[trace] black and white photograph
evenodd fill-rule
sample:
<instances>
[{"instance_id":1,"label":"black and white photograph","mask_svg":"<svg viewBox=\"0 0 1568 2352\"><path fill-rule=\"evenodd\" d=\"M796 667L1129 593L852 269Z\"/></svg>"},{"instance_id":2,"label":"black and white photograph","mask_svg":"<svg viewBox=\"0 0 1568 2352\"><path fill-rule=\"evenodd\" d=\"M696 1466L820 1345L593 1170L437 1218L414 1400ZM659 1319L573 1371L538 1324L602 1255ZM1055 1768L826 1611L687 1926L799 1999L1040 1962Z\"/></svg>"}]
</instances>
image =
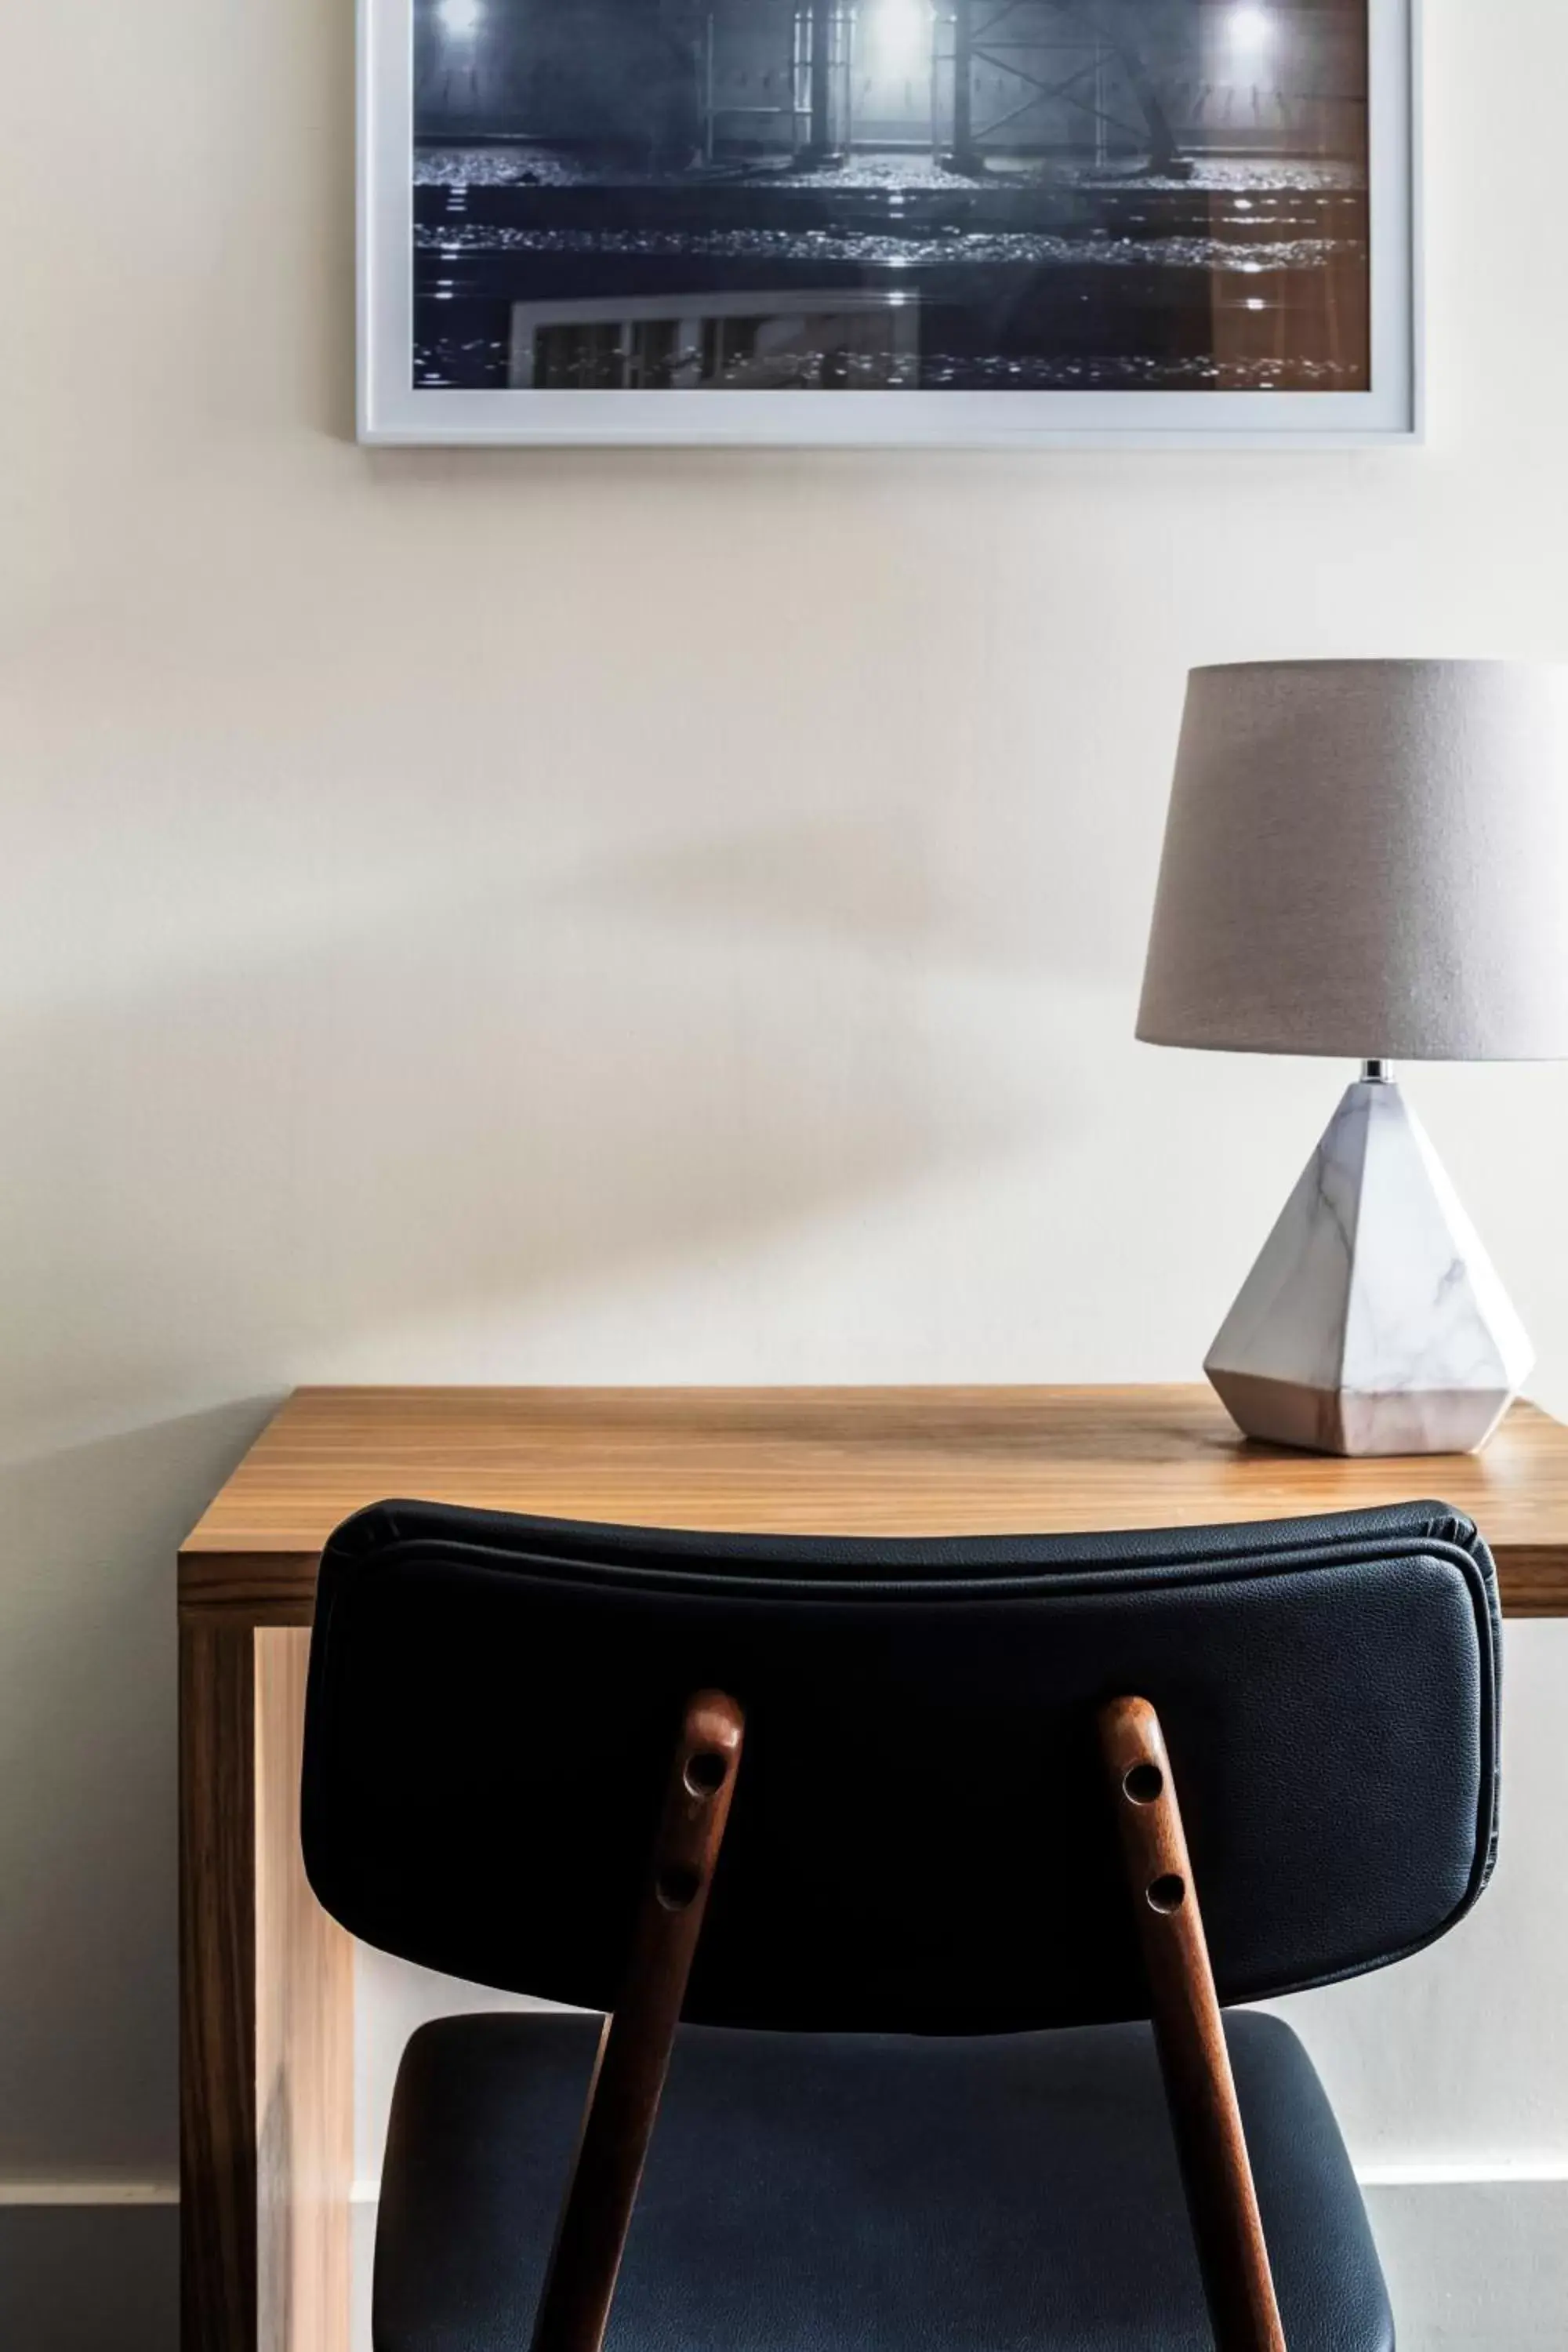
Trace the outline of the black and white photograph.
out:
<instances>
[{"instance_id":1,"label":"black and white photograph","mask_svg":"<svg viewBox=\"0 0 1568 2352\"><path fill-rule=\"evenodd\" d=\"M1373 22L1382 0L399 0L406 43L409 289L403 383L416 398L458 394L876 395L1043 395L1103 415L1150 398L1286 403L1309 424L1311 404L1365 404L1374 388Z\"/></svg>"},{"instance_id":2,"label":"black and white photograph","mask_svg":"<svg viewBox=\"0 0 1568 2352\"><path fill-rule=\"evenodd\" d=\"M415 21L415 382L459 388L858 390L1364 389L1368 379L1366 0L418 0Z\"/></svg>"}]
</instances>

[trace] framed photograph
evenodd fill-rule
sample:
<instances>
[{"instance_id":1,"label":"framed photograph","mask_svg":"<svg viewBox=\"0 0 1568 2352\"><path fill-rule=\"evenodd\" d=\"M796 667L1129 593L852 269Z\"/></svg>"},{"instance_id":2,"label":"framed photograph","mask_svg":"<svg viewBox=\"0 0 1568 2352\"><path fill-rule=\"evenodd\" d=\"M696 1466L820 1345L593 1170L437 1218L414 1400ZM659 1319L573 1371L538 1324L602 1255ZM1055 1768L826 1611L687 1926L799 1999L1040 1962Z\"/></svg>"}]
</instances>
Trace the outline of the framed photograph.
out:
<instances>
[{"instance_id":1,"label":"framed photograph","mask_svg":"<svg viewBox=\"0 0 1568 2352\"><path fill-rule=\"evenodd\" d=\"M394 443L1355 444L1419 437L1415 0L360 0L360 436Z\"/></svg>"}]
</instances>

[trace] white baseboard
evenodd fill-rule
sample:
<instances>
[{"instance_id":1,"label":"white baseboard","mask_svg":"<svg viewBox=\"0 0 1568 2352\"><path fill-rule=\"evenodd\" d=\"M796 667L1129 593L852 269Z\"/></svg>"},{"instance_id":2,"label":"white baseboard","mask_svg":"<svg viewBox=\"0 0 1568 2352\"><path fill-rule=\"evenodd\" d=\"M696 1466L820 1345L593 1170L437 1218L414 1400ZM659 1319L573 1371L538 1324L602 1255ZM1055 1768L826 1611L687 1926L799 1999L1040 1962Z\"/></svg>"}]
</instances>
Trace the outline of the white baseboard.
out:
<instances>
[{"instance_id":1,"label":"white baseboard","mask_svg":"<svg viewBox=\"0 0 1568 2352\"><path fill-rule=\"evenodd\" d=\"M1539 2158L1409 2161L1356 2166L1356 2178L1363 2189L1439 2187L1448 2188L1568 2184L1568 2157L1547 2156Z\"/></svg>"},{"instance_id":2,"label":"white baseboard","mask_svg":"<svg viewBox=\"0 0 1568 2352\"><path fill-rule=\"evenodd\" d=\"M1544 2177L1507 2176L1477 2180L1435 2180L1365 2186L1366 2202L1394 2309L1400 2352L1562 2352L1568 2342L1568 2178L1561 2168Z\"/></svg>"},{"instance_id":3,"label":"white baseboard","mask_svg":"<svg viewBox=\"0 0 1568 2352\"><path fill-rule=\"evenodd\" d=\"M1568 2184L1568 2157L1535 2158L1500 2158L1481 2163L1469 2159L1395 2162L1358 2166L1356 2178L1364 2190L1421 2188L1510 2187ZM0 2178L0 2208L76 2206L163 2206L179 2203L178 2181L173 2178L132 2179L48 2179ZM379 2183L372 2178L354 2180L350 2195L354 2205L374 2205L378 2200Z\"/></svg>"},{"instance_id":4,"label":"white baseboard","mask_svg":"<svg viewBox=\"0 0 1568 2352\"><path fill-rule=\"evenodd\" d=\"M178 2206L179 2186L174 2179L126 2179L112 2178L102 2179L0 2179L0 2208L145 2207Z\"/></svg>"}]
</instances>

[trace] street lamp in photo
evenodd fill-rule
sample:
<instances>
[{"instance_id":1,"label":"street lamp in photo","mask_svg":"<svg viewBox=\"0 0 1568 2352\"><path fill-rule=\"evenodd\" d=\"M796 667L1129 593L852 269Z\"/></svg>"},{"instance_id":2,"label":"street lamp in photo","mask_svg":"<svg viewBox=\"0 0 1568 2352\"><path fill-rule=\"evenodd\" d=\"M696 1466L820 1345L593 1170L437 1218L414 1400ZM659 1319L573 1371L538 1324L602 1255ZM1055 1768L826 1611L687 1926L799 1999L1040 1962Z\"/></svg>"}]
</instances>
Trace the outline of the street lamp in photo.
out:
<instances>
[{"instance_id":1,"label":"street lamp in photo","mask_svg":"<svg viewBox=\"0 0 1568 2352\"><path fill-rule=\"evenodd\" d=\"M930 0L872 0L864 16L868 59L874 70L889 78L911 78L930 74L936 17Z\"/></svg>"},{"instance_id":2,"label":"street lamp in photo","mask_svg":"<svg viewBox=\"0 0 1568 2352\"><path fill-rule=\"evenodd\" d=\"M1269 47L1274 27L1270 11L1265 6L1254 4L1254 0L1236 0L1226 18L1226 37L1230 50L1238 62L1258 62Z\"/></svg>"}]
</instances>

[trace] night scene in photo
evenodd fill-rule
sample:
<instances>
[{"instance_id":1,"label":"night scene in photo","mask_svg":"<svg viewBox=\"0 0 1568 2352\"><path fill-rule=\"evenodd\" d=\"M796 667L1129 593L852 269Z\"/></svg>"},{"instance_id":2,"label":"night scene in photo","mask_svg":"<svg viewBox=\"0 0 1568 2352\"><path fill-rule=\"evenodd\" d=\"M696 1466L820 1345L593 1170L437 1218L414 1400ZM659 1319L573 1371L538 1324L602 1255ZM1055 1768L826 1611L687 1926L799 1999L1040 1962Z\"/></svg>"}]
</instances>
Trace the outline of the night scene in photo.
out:
<instances>
[{"instance_id":1,"label":"night scene in photo","mask_svg":"<svg viewBox=\"0 0 1568 2352\"><path fill-rule=\"evenodd\" d=\"M572 390L1358 392L1369 389L1368 0L414 0L414 383L416 387Z\"/></svg>"}]
</instances>

